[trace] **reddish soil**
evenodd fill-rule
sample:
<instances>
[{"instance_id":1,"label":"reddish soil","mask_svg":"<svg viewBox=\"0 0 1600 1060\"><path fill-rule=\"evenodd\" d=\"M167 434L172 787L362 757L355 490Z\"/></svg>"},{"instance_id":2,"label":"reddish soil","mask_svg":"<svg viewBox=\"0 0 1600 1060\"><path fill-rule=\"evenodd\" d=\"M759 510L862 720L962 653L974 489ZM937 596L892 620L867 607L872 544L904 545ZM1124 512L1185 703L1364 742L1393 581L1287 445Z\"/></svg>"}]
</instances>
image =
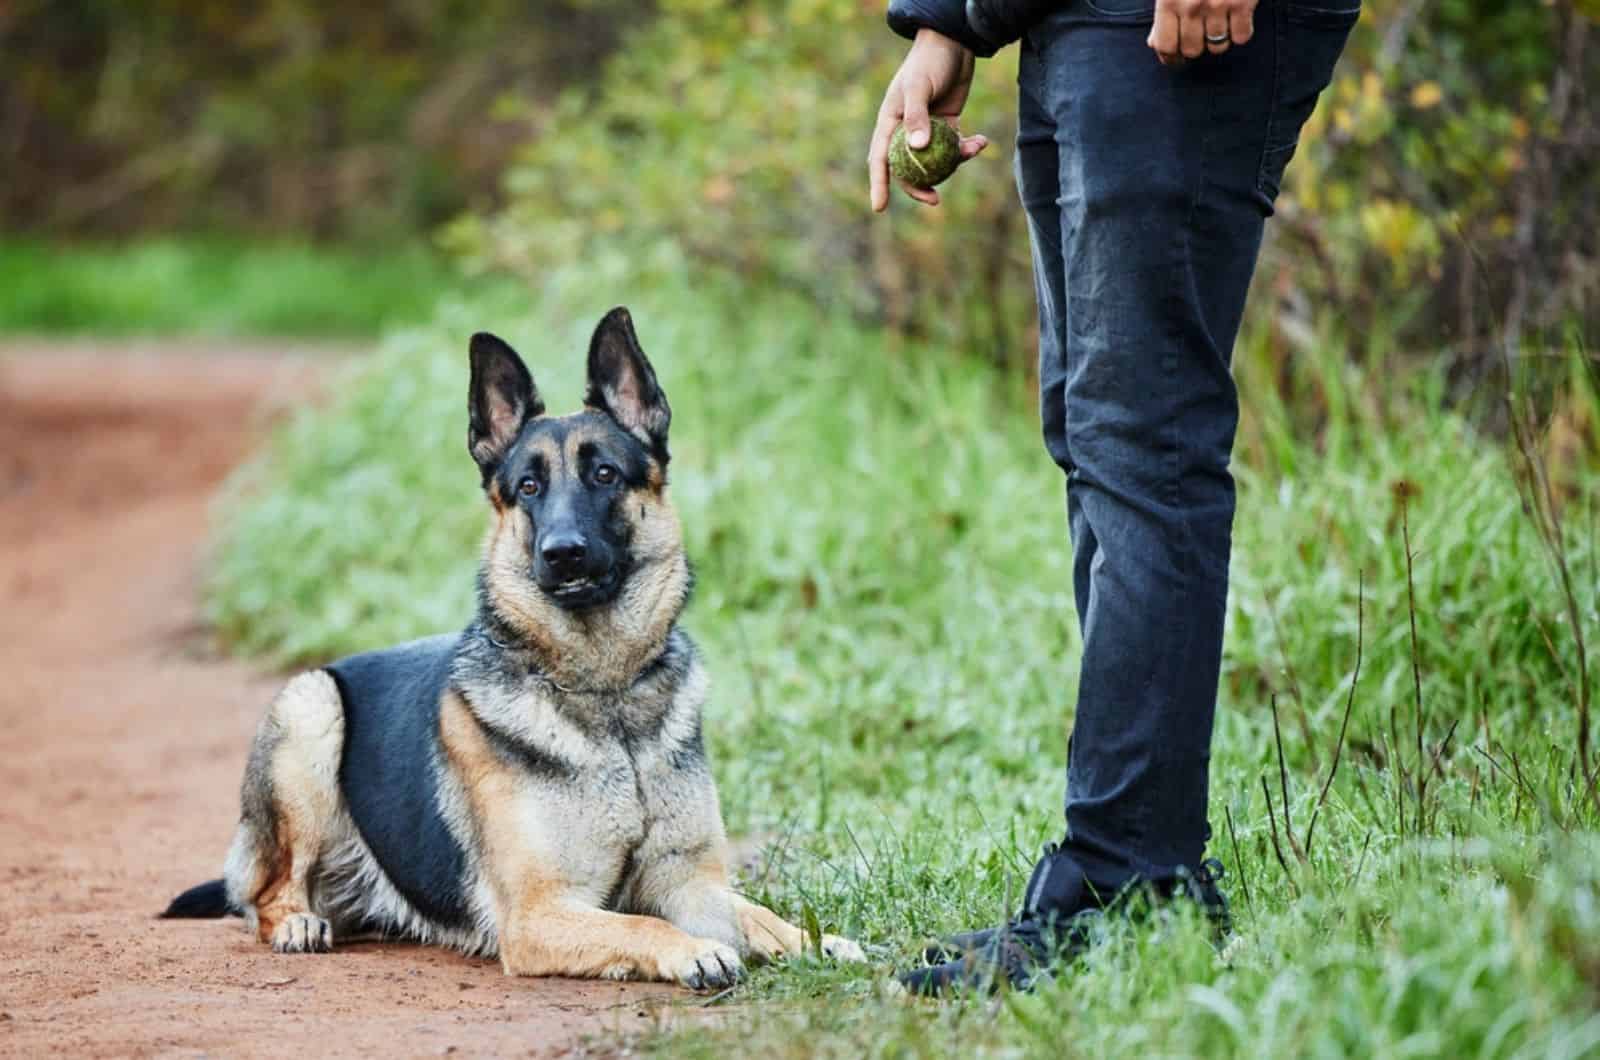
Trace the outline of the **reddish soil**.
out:
<instances>
[{"instance_id":1,"label":"reddish soil","mask_svg":"<svg viewBox=\"0 0 1600 1060\"><path fill-rule=\"evenodd\" d=\"M237 787L253 725L279 679L217 656L197 615L196 588L212 493L277 412L306 397L326 359L271 350L0 346L0 1055L38 1056L60 1049L76 1055L555 1055L599 1049L666 1022L698 1016L690 995L665 985L507 979L496 964L414 946L360 944L323 956L277 956L246 935L240 921L160 921L154 916L179 889L218 875L237 811Z\"/></svg>"}]
</instances>

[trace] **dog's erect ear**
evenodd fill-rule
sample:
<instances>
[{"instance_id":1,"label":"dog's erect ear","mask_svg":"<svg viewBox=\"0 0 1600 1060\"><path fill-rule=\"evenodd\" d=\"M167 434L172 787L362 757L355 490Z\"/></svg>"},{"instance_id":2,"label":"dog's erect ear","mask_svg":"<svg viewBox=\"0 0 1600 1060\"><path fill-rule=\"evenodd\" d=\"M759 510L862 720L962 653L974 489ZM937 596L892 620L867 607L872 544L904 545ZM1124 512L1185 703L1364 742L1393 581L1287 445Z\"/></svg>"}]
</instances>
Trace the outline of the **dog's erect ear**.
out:
<instances>
[{"instance_id":1,"label":"dog's erect ear","mask_svg":"<svg viewBox=\"0 0 1600 1060\"><path fill-rule=\"evenodd\" d=\"M470 343L471 379L469 393L469 450L487 482L527 422L543 413L544 407L530 373L517 353L501 339L489 333L481 332L472 336Z\"/></svg>"},{"instance_id":2,"label":"dog's erect ear","mask_svg":"<svg viewBox=\"0 0 1600 1060\"><path fill-rule=\"evenodd\" d=\"M671 414L669 405L650 364L639 344L630 315L624 307L617 307L605 315L594 332L588 358L588 388L584 404L609 414L619 425L650 447L656 458L664 464L668 460L667 437Z\"/></svg>"}]
</instances>

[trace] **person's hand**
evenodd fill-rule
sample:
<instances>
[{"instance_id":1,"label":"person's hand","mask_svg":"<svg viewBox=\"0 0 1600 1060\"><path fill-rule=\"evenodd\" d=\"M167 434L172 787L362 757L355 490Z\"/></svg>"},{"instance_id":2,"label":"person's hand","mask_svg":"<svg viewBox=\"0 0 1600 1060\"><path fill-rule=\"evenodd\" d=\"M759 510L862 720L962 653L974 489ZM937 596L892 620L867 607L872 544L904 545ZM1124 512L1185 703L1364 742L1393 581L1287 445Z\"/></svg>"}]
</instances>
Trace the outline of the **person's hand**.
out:
<instances>
[{"instance_id":1,"label":"person's hand","mask_svg":"<svg viewBox=\"0 0 1600 1060\"><path fill-rule=\"evenodd\" d=\"M1156 0L1154 22L1147 42L1164 65L1179 66L1206 53L1220 54L1232 46L1246 44L1253 36L1253 14L1257 0Z\"/></svg>"},{"instance_id":2,"label":"person's hand","mask_svg":"<svg viewBox=\"0 0 1600 1060\"><path fill-rule=\"evenodd\" d=\"M926 147L930 139L930 114L942 117L955 128L968 95L975 67L974 54L962 44L925 27L919 31L903 63L889 85L878 114L868 156L871 209L881 213L889 203L889 172L887 160L890 140L898 124L906 124L908 145L917 149ZM983 135L959 138L962 162L976 156L989 144ZM930 206L939 204L939 196L935 190L915 188L901 183L907 195Z\"/></svg>"}]
</instances>

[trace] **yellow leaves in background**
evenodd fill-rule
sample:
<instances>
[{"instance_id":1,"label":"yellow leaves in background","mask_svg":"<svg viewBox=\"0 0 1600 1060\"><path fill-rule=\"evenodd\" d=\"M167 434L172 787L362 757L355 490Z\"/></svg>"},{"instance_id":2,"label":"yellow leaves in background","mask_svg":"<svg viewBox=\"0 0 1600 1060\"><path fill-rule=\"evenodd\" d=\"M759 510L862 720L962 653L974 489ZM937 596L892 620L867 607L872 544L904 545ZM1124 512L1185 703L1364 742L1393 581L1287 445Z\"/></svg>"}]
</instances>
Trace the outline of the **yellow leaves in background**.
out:
<instances>
[{"instance_id":1,"label":"yellow leaves in background","mask_svg":"<svg viewBox=\"0 0 1600 1060\"><path fill-rule=\"evenodd\" d=\"M1393 127L1395 118L1382 77L1369 69L1359 79L1349 78L1337 80L1306 128L1313 133L1320 131L1318 114L1325 111L1340 140L1368 144L1381 140Z\"/></svg>"},{"instance_id":2,"label":"yellow leaves in background","mask_svg":"<svg viewBox=\"0 0 1600 1060\"><path fill-rule=\"evenodd\" d=\"M1397 281L1404 284L1419 266L1429 272L1440 251L1440 236L1436 223L1409 202L1380 198L1363 205L1359 213L1361 229L1369 245L1380 251L1393 270Z\"/></svg>"},{"instance_id":3,"label":"yellow leaves in background","mask_svg":"<svg viewBox=\"0 0 1600 1060\"><path fill-rule=\"evenodd\" d=\"M1420 82L1413 86L1410 95L1410 101L1412 106L1418 109L1429 109L1439 104L1443 98L1443 93L1437 82L1429 80Z\"/></svg>"}]
</instances>

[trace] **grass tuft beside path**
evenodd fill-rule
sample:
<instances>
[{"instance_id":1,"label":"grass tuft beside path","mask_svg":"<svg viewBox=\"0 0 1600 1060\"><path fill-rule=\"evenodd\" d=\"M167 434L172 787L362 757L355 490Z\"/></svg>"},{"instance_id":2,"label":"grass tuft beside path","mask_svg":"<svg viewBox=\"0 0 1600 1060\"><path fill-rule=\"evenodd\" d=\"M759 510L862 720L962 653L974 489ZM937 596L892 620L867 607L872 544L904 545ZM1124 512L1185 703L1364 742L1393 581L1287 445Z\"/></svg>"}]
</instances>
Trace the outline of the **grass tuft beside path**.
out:
<instances>
[{"instance_id":1,"label":"grass tuft beside path","mask_svg":"<svg viewBox=\"0 0 1600 1060\"><path fill-rule=\"evenodd\" d=\"M389 248L348 249L296 243L244 244L215 239L169 238L121 244L53 244L23 240L0 240L0 333L112 336L149 335L260 336L310 338L353 338L375 336L391 327L425 321L441 295L486 284L468 284L450 262L418 242Z\"/></svg>"}]
</instances>

